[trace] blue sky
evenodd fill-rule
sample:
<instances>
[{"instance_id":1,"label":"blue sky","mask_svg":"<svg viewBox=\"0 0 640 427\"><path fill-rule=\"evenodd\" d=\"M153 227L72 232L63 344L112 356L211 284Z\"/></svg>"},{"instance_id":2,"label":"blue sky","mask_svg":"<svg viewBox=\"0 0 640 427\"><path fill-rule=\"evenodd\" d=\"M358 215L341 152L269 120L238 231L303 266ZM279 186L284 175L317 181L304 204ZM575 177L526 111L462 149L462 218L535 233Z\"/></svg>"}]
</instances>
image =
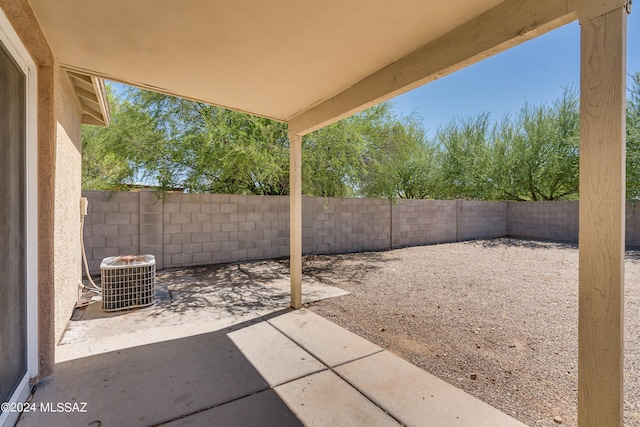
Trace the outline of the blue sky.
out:
<instances>
[{"instance_id":1,"label":"blue sky","mask_svg":"<svg viewBox=\"0 0 640 427\"><path fill-rule=\"evenodd\" d=\"M573 84L578 88L579 76L579 24L575 22L558 29L421 87L397 97L392 101L397 112L402 115L407 115L415 111L421 116L429 134L433 135L439 126L447 123L454 118L474 116L483 112L489 112L492 120L498 120L508 113L516 114L526 102L537 104L553 101L561 96L564 87ZM627 69L630 74L640 71L640 5L634 7L628 21L628 44Z\"/></svg>"}]
</instances>

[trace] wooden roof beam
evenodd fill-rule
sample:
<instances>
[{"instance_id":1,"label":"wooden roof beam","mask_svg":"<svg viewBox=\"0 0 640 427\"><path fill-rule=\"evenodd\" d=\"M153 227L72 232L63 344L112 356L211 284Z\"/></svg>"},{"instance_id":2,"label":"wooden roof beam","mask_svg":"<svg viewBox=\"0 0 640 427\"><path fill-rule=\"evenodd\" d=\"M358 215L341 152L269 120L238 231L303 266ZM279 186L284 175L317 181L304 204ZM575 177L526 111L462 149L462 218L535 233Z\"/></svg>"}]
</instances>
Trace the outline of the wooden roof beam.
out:
<instances>
[{"instance_id":1,"label":"wooden roof beam","mask_svg":"<svg viewBox=\"0 0 640 427\"><path fill-rule=\"evenodd\" d=\"M82 124L87 124L99 126L105 126L104 121L102 120L97 119L94 117L90 115L86 114L82 114L81 119Z\"/></svg>"},{"instance_id":2,"label":"wooden roof beam","mask_svg":"<svg viewBox=\"0 0 640 427\"><path fill-rule=\"evenodd\" d=\"M288 121L290 130L299 135L306 134L420 86L573 21L578 18L575 0L507 0L463 25L369 76L342 92L293 117Z\"/></svg>"},{"instance_id":3,"label":"wooden roof beam","mask_svg":"<svg viewBox=\"0 0 640 427\"><path fill-rule=\"evenodd\" d=\"M76 85L75 90L76 94L78 97L95 104L99 105L98 97L97 96L94 92L90 91L88 91Z\"/></svg>"},{"instance_id":4,"label":"wooden roof beam","mask_svg":"<svg viewBox=\"0 0 640 427\"><path fill-rule=\"evenodd\" d=\"M67 70L67 72L69 76L76 80L82 81L90 85L92 85L92 81L90 76L81 74L73 71Z\"/></svg>"},{"instance_id":5,"label":"wooden roof beam","mask_svg":"<svg viewBox=\"0 0 640 427\"><path fill-rule=\"evenodd\" d=\"M82 114L90 116L100 121L104 121L104 119L103 114L98 110L100 109L95 109L82 100L81 102Z\"/></svg>"}]
</instances>

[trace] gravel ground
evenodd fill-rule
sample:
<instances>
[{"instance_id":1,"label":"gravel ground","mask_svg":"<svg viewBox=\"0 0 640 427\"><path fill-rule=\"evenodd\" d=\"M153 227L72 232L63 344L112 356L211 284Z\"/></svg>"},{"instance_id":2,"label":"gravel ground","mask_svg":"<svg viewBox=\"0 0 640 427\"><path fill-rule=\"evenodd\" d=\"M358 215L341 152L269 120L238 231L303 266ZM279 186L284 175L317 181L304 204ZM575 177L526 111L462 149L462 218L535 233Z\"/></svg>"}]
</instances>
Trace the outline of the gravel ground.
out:
<instances>
[{"instance_id":1,"label":"gravel ground","mask_svg":"<svg viewBox=\"0 0 640 427\"><path fill-rule=\"evenodd\" d=\"M381 252L326 256L308 256L304 258L304 273L326 283L350 291L350 295L318 302L308 307L313 311L399 355L414 364L449 382L531 426L557 426L554 417L561 417L563 425L577 425L577 339L578 251L576 245L509 239L497 239L417 247ZM640 252L627 252L626 272L625 341L625 426L640 426Z\"/></svg>"}]
</instances>

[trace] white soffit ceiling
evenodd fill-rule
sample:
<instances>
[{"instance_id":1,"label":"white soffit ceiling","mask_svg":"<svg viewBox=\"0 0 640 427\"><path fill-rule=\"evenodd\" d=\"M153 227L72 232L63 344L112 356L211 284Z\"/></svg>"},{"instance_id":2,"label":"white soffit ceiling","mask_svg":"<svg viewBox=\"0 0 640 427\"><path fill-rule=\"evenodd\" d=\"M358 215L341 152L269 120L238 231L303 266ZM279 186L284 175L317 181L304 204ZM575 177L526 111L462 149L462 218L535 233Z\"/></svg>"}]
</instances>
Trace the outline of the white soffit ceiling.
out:
<instances>
[{"instance_id":1,"label":"white soffit ceiling","mask_svg":"<svg viewBox=\"0 0 640 427\"><path fill-rule=\"evenodd\" d=\"M356 110L367 103L386 98L381 92L396 94L427 80L419 74L428 67L435 77L576 19L575 0L482 0L460 0L453 2L438 0L122 0L29 0L57 61L67 69L283 121L294 121L299 130L315 128ZM345 90L393 63L394 73L378 74L354 95L336 109L336 96L344 97ZM419 61L407 56L432 42L439 48L422 51ZM383 88L379 83L388 82L397 80L395 87ZM323 110L313 108L324 102Z\"/></svg>"},{"instance_id":2,"label":"white soffit ceiling","mask_svg":"<svg viewBox=\"0 0 640 427\"><path fill-rule=\"evenodd\" d=\"M502 0L460 0L453 2L438 0L233 0L109 0L29 0L55 56L61 65L98 76L285 121L300 112L338 93L376 71L498 4Z\"/></svg>"}]
</instances>

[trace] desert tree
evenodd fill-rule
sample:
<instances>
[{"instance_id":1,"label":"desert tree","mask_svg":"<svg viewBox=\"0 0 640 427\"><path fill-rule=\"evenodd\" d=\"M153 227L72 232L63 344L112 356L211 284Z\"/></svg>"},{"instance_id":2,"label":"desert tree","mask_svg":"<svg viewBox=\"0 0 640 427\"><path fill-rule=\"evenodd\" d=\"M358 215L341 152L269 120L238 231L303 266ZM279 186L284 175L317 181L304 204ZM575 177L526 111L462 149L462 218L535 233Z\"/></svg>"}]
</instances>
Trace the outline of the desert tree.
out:
<instances>
[{"instance_id":1,"label":"desert tree","mask_svg":"<svg viewBox=\"0 0 640 427\"><path fill-rule=\"evenodd\" d=\"M494 194L491 198L513 200L556 200L577 197L579 178L579 116L578 99L574 90L569 87L559 99L548 105L533 105L526 103L514 120L507 117L493 128L489 172Z\"/></svg>"},{"instance_id":2,"label":"desert tree","mask_svg":"<svg viewBox=\"0 0 640 427\"><path fill-rule=\"evenodd\" d=\"M438 195L438 177L436 171L436 150L427 139L426 133L421 119L416 113L402 117L394 115L391 109L391 105L387 104L384 108L384 119L373 122L364 133L367 139L365 154L365 168L360 187L362 195L369 197L380 197L392 199L404 198L408 199L433 198Z\"/></svg>"},{"instance_id":3,"label":"desert tree","mask_svg":"<svg viewBox=\"0 0 640 427\"><path fill-rule=\"evenodd\" d=\"M437 131L436 138L436 143L440 150L438 163L441 183L441 197L448 199L487 199L492 190L493 186L488 173L491 162L490 137L491 129L489 113L481 113L474 117L454 119Z\"/></svg>"}]
</instances>

